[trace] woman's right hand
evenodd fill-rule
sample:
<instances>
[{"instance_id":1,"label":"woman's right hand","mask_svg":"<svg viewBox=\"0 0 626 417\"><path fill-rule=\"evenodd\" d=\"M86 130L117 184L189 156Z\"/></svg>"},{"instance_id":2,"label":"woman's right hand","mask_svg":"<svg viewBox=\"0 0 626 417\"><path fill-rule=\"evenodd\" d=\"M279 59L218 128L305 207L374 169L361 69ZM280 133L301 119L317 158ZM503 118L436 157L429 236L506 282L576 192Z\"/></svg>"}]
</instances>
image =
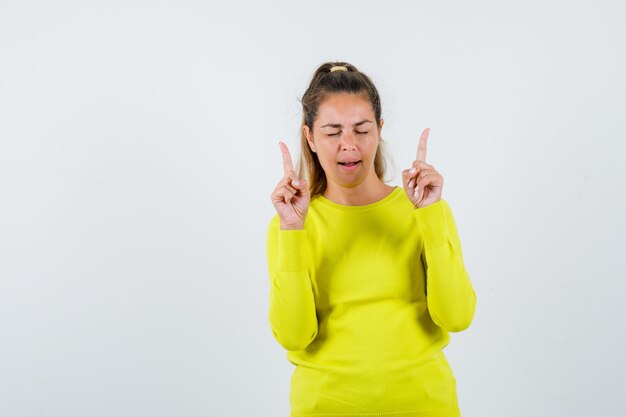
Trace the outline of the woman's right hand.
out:
<instances>
[{"instance_id":1,"label":"woman's right hand","mask_svg":"<svg viewBox=\"0 0 626 417\"><path fill-rule=\"evenodd\" d=\"M297 177L293 165L290 153L287 147L283 142L279 142L282 154L283 161L284 175L274 190L271 197L274 206L280 218L280 228L284 230L303 229L310 202L310 193L308 185L306 181Z\"/></svg>"}]
</instances>

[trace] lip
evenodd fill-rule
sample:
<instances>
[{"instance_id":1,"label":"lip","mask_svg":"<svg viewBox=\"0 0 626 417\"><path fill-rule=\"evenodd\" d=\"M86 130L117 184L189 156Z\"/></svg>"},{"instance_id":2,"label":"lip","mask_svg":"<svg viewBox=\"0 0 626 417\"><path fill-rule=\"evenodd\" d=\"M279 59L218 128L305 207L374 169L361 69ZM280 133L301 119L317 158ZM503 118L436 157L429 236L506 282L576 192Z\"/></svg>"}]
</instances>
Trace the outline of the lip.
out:
<instances>
[{"instance_id":1,"label":"lip","mask_svg":"<svg viewBox=\"0 0 626 417\"><path fill-rule=\"evenodd\" d=\"M338 164L340 168L341 169L347 172L350 172L355 170L361 165L362 161L340 161L343 162L357 162L357 163L351 166L345 166L339 163Z\"/></svg>"}]
</instances>

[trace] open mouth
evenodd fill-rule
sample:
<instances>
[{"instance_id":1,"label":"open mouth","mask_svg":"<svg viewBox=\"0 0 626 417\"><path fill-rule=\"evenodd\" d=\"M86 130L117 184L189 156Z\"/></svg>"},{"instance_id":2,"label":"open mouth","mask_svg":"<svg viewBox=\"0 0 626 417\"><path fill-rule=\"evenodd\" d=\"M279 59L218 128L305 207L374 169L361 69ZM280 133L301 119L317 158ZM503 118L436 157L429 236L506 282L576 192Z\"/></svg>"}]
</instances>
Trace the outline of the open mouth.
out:
<instances>
[{"instance_id":1,"label":"open mouth","mask_svg":"<svg viewBox=\"0 0 626 417\"><path fill-rule=\"evenodd\" d=\"M358 161L354 162L339 162L339 164L346 167L350 167L355 166L361 162L362 161Z\"/></svg>"}]
</instances>

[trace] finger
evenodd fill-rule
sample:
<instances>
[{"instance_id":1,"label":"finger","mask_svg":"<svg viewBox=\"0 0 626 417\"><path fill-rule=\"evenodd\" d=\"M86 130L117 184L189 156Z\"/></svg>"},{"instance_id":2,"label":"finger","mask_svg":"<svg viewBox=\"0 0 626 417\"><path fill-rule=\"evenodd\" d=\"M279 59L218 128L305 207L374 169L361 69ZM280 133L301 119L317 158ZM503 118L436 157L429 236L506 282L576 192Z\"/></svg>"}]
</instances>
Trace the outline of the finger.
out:
<instances>
[{"instance_id":1,"label":"finger","mask_svg":"<svg viewBox=\"0 0 626 417\"><path fill-rule=\"evenodd\" d=\"M272 201L281 203L286 201L287 194L295 195L298 191L288 184L289 179L288 177L283 179L278 183L276 187L272 193Z\"/></svg>"},{"instance_id":2,"label":"finger","mask_svg":"<svg viewBox=\"0 0 626 417\"><path fill-rule=\"evenodd\" d=\"M299 179L301 180L293 181L292 183L293 187L298 190L299 193L303 196L307 197L309 194L309 190L308 183L303 179Z\"/></svg>"},{"instance_id":3,"label":"finger","mask_svg":"<svg viewBox=\"0 0 626 417\"><path fill-rule=\"evenodd\" d=\"M421 167L414 162L411 169L405 170L402 174L406 173L408 179L412 178L417 176L421 170Z\"/></svg>"},{"instance_id":4,"label":"finger","mask_svg":"<svg viewBox=\"0 0 626 417\"><path fill-rule=\"evenodd\" d=\"M309 195L309 191L308 184L305 180L299 180L297 186L295 180L290 182L290 177L285 177L280 181L275 190L274 193L275 200L282 202L289 203L293 198L297 196L301 196L307 199Z\"/></svg>"},{"instance_id":5,"label":"finger","mask_svg":"<svg viewBox=\"0 0 626 417\"><path fill-rule=\"evenodd\" d=\"M416 177L416 181L418 181L427 176L432 176L436 172L430 169L423 169L419 171Z\"/></svg>"},{"instance_id":6,"label":"finger","mask_svg":"<svg viewBox=\"0 0 626 417\"><path fill-rule=\"evenodd\" d=\"M282 193L284 200L285 203L289 203L292 198L293 198L295 194L288 189L287 188L283 188Z\"/></svg>"},{"instance_id":7,"label":"finger","mask_svg":"<svg viewBox=\"0 0 626 417\"><path fill-rule=\"evenodd\" d=\"M422 202L423 202L426 197L426 192L427 188L431 181L428 177L425 177L421 179L416 181L416 187L414 195L415 199L416 198L415 202L417 207L421 207Z\"/></svg>"},{"instance_id":8,"label":"finger","mask_svg":"<svg viewBox=\"0 0 626 417\"><path fill-rule=\"evenodd\" d=\"M417 169L407 169L403 170L402 175L403 185L404 189L408 192L414 182L415 178L418 173Z\"/></svg>"},{"instance_id":9,"label":"finger","mask_svg":"<svg viewBox=\"0 0 626 417\"><path fill-rule=\"evenodd\" d=\"M416 183L419 188L422 189L428 185L433 181L433 175L429 174L426 174L420 178L416 179Z\"/></svg>"},{"instance_id":10,"label":"finger","mask_svg":"<svg viewBox=\"0 0 626 417\"><path fill-rule=\"evenodd\" d=\"M280 187L275 190L272 194L271 199L273 204L281 204L285 202L285 191L284 187Z\"/></svg>"},{"instance_id":11,"label":"finger","mask_svg":"<svg viewBox=\"0 0 626 417\"><path fill-rule=\"evenodd\" d=\"M421 202L427 195L427 191L441 186L438 180L438 177L434 175L428 175L417 181L416 189L419 189L419 193L420 193L418 201ZM418 196L416 193L416 197Z\"/></svg>"},{"instance_id":12,"label":"finger","mask_svg":"<svg viewBox=\"0 0 626 417\"><path fill-rule=\"evenodd\" d=\"M429 168L434 168L433 165L427 163L423 161L419 161L415 160L412 165L412 167L419 169L419 170Z\"/></svg>"},{"instance_id":13,"label":"finger","mask_svg":"<svg viewBox=\"0 0 626 417\"><path fill-rule=\"evenodd\" d=\"M298 190L290 185L288 184L287 184L283 187L288 190L293 194L297 194Z\"/></svg>"},{"instance_id":14,"label":"finger","mask_svg":"<svg viewBox=\"0 0 626 417\"><path fill-rule=\"evenodd\" d=\"M425 161L426 159L427 145L427 141L430 129L431 128L426 128L422 133L419 141L417 155L417 161Z\"/></svg>"},{"instance_id":15,"label":"finger","mask_svg":"<svg viewBox=\"0 0 626 417\"><path fill-rule=\"evenodd\" d=\"M290 153L287 147L287 145L282 142L278 142L281 150L282 155L283 163L284 174L286 175L294 171L293 163L291 157Z\"/></svg>"},{"instance_id":16,"label":"finger","mask_svg":"<svg viewBox=\"0 0 626 417\"><path fill-rule=\"evenodd\" d=\"M280 182L279 181L279 186L288 186L294 189L294 190L300 188L301 186L302 181L298 179L295 175L296 174L292 172L282 178Z\"/></svg>"},{"instance_id":17,"label":"finger","mask_svg":"<svg viewBox=\"0 0 626 417\"><path fill-rule=\"evenodd\" d=\"M419 207L425 196L424 190L431 184L434 183L435 177L434 173L426 173L422 175L417 177L416 178L416 183L415 190L413 195L416 199L417 206Z\"/></svg>"}]
</instances>

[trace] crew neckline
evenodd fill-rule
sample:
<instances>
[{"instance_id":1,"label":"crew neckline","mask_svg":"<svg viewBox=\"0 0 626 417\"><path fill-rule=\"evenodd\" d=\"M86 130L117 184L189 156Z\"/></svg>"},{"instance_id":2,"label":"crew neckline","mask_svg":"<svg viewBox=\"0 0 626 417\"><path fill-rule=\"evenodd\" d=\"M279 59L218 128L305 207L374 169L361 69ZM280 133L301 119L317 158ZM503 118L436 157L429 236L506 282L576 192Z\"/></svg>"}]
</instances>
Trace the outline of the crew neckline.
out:
<instances>
[{"instance_id":1,"label":"crew neckline","mask_svg":"<svg viewBox=\"0 0 626 417\"><path fill-rule=\"evenodd\" d=\"M386 204L392 201L396 198L401 194L402 188L395 185L391 192L381 199L372 203L364 205L345 205L334 202L320 194L317 196L317 200L322 204L329 207L346 211L359 211L372 209Z\"/></svg>"}]
</instances>

